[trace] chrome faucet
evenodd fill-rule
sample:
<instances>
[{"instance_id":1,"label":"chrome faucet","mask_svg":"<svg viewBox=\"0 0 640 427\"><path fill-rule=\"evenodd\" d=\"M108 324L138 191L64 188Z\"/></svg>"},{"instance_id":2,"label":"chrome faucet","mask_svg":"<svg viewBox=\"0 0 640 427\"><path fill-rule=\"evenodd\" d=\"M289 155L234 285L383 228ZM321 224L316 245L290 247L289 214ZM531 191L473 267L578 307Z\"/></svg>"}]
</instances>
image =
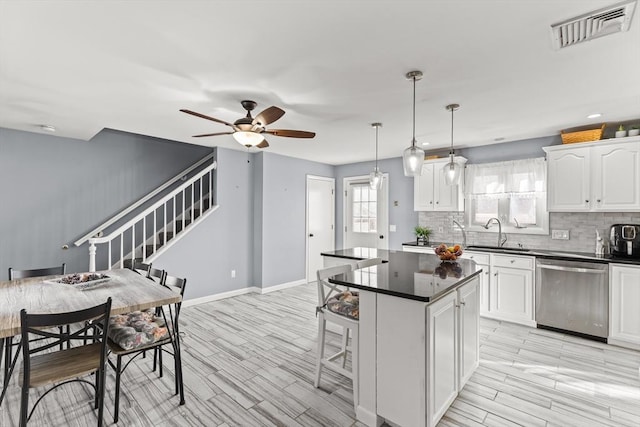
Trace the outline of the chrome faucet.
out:
<instances>
[{"instance_id":1,"label":"chrome faucet","mask_svg":"<svg viewBox=\"0 0 640 427\"><path fill-rule=\"evenodd\" d=\"M502 247L506 242L507 238L505 233L504 238L503 240L502 226L500 221L498 218L492 217L487 222L484 226L485 229L489 229L489 225L494 221L498 224L499 228L498 233L498 247Z\"/></svg>"},{"instance_id":2,"label":"chrome faucet","mask_svg":"<svg viewBox=\"0 0 640 427\"><path fill-rule=\"evenodd\" d=\"M459 227L462 233L463 242L462 243L462 247L465 248L467 247L467 239L466 232L463 226L455 220L453 220L453 224Z\"/></svg>"}]
</instances>

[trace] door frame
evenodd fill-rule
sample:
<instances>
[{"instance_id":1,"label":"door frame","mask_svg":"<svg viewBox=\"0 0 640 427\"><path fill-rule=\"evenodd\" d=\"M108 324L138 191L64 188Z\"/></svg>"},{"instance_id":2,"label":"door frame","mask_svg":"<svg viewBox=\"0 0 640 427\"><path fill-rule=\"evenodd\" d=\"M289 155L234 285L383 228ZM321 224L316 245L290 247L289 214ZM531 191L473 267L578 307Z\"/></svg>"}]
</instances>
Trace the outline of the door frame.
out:
<instances>
[{"instance_id":1,"label":"door frame","mask_svg":"<svg viewBox=\"0 0 640 427\"><path fill-rule=\"evenodd\" d=\"M347 236L346 224L348 223L347 210L348 186L350 182L360 182L369 180L369 175L359 175L357 176L343 177L343 199L342 208L343 225L342 229L343 241L343 247L345 247ZM384 187L386 191L386 199L387 203L382 207L386 213L387 223L387 229L385 230L385 235L387 239L387 247L389 247L389 181L389 173L383 173L384 179L386 183Z\"/></svg>"},{"instance_id":2,"label":"door frame","mask_svg":"<svg viewBox=\"0 0 640 427\"><path fill-rule=\"evenodd\" d=\"M336 200L336 191L335 178L308 174L307 173L305 181L305 275L308 284L310 280L309 275L309 191L308 187L309 180L317 180L331 182L333 185L333 196L331 201L332 205L331 213L331 217L333 225L332 242L332 250L335 250L336 240L335 220L336 216L335 212ZM316 281L313 277L311 281Z\"/></svg>"}]
</instances>

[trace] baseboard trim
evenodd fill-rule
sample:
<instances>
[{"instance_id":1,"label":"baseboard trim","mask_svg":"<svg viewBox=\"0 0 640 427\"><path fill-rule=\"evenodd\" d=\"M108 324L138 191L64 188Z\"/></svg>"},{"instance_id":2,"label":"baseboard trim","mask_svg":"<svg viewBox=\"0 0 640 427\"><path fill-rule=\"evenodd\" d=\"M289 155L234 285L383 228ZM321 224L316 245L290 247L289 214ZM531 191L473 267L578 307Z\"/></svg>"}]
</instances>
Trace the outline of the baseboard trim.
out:
<instances>
[{"instance_id":1,"label":"baseboard trim","mask_svg":"<svg viewBox=\"0 0 640 427\"><path fill-rule=\"evenodd\" d=\"M220 293L192 299L184 300L182 304L183 307L187 307L206 303L219 300L237 296L249 293L259 292L261 288L251 287L247 287L241 289L225 292Z\"/></svg>"},{"instance_id":2,"label":"baseboard trim","mask_svg":"<svg viewBox=\"0 0 640 427\"><path fill-rule=\"evenodd\" d=\"M256 286L248 287L236 290L190 299L183 301L182 306L187 307L206 303L250 293L266 294L272 292L297 286L308 283L304 279L294 281L268 287L262 288Z\"/></svg>"},{"instance_id":3,"label":"baseboard trim","mask_svg":"<svg viewBox=\"0 0 640 427\"><path fill-rule=\"evenodd\" d=\"M253 287L257 293L264 294L301 285L302 285L307 283L306 279L301 279L299 280L293 281L285 283L264 288Z\"/></svg>"},{"instance_id":4,"label":"baseboard trim","mask_svg":"<svg viewBox=\"0 0 640 427\"><path fill-rule=\"evenodd\" d=\"M358 421L370 427L379 427L383 424L385 420L381 417L370 411L370 410L358 405L356 411L356 417Z\"/></svg>"}]
</instances>

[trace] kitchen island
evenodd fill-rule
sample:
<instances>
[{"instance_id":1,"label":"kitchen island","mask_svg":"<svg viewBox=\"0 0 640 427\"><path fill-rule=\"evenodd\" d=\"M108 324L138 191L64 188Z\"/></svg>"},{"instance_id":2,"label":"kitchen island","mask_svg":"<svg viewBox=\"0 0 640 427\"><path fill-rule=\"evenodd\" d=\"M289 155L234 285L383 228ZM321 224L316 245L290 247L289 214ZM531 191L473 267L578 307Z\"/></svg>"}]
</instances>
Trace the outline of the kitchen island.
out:
<instances>
[{"instance_id":1,"label":"kitchen island","mask_svg":"<svg viewBox=\"0 0 640 427\"><path fill-rule=\"evenodd\" d=\"M354 248L322 253L326 266L352 264L361 259L380 257L385 262L377 266L356 270L348 274L332 277L329 282L358 289L360 293L359 324L359 372L355 373L359 379L359 396L354 396L357 406L356 415L358 420L369 426L380 426L384 420L402 426L435 426L478 365L479 345L479 274L475 262L466 259L455 262L441 262L436 255L364 248Z\"/></svg>"}]
</instances>

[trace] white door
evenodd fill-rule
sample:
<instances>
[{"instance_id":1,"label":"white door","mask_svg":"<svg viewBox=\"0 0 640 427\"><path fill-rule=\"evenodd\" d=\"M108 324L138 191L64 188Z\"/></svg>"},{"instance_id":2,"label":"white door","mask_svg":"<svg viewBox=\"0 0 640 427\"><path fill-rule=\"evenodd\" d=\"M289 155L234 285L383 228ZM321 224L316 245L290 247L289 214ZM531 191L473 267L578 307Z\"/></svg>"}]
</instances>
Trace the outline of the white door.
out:
<instances>
[{"instance_id":1,"label":"white door","mask_svg":"<svg viewBox=\"0 0 640 427\"><path fill-rule=\"evenodd\" d=\"M592 147L592 176L594 203L595 209L608 212L613 211L629 211L640 210L640 142L630 144L599 147Z\"/></svg>"},{"instance_id":2,"label":"white door","mask_svg":"<svg viewBox=\"0 0 640 427\"><path fill-rule=\"evenodd\" d=\"M388 174L384 174L383 184L381 190L370 190L368 176L344 178L344 185L345 191L344 216L345 231L344 236L344 248L367 247L371 248L388 249Z\"/></svg>"},{"instance_id":3,"label":"white door","mask_svg":"<svg viewBox=\"0 0 640 427\"><path fill-rule=\"evenodd\" d=\"M334 229L335 215L335 194L334 196L335 180L332 178L314 176L307 176L307 205L306 209L307 223L307 281L316 281L316 270L323 268L323 260L320 254L325 251L331 251L335 249L335 233Z\"/></svg>"},{"instance_id":4,"label":"white door","mask_svg":"<svg viewBox=\"0 0 640 427\"><path fill-rule=\"evenodd\" d=\"M589 210L591 206L590 167L590 149L586 148L577 148L571 151L565 150L547 153L548 187L548 208L549 212L562 211L576 212Z\"/></svg>"}]
</instances>

